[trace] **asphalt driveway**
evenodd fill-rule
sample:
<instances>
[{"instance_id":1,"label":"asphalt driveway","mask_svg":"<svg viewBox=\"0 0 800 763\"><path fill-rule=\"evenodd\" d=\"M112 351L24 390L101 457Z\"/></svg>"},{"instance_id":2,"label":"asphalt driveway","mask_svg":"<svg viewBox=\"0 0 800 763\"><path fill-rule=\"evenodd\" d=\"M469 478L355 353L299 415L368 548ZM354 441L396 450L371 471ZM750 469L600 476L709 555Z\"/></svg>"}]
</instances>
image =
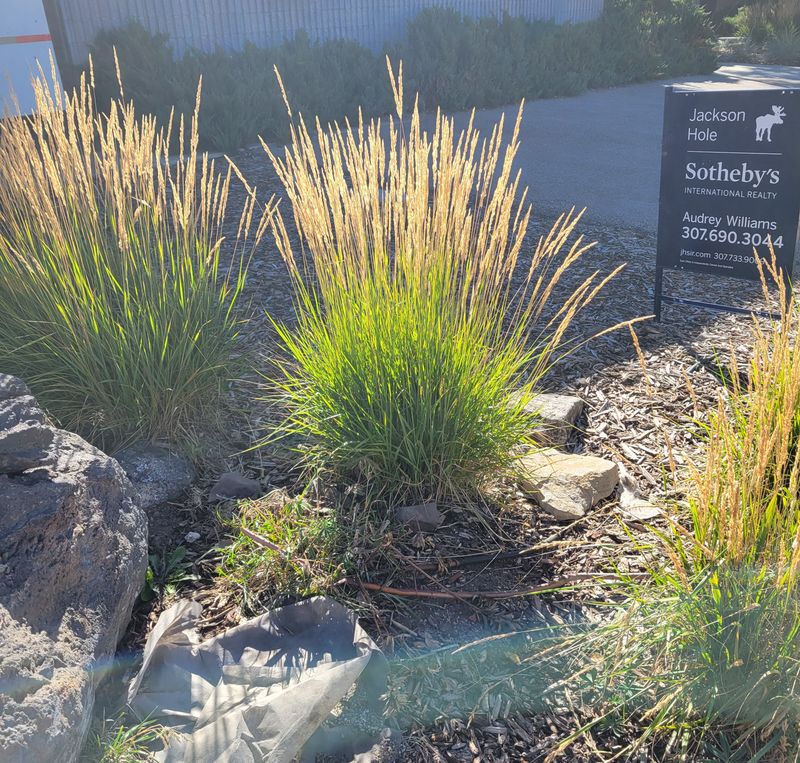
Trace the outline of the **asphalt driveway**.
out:
<instances>
[{"instance_id":1,"label":"asphalt driveway","mask_svg":"<svg viewBox=\"0 0 800 763\"><path fill-rule=\"evenodd\" d=\"M535 101L525 106L518 163L539 215L560 211L571 206L587 207L587 222L612 223L654 232L657 225L664 87L668 84L715 82L737 87L800 87L800 67L722 66L712 76L656 82L589 92L576 97ZM516 109L481 110L476 116L477 125L486 130L505 110L508 120L514 120Z\"/></svg>"}]
</instances>

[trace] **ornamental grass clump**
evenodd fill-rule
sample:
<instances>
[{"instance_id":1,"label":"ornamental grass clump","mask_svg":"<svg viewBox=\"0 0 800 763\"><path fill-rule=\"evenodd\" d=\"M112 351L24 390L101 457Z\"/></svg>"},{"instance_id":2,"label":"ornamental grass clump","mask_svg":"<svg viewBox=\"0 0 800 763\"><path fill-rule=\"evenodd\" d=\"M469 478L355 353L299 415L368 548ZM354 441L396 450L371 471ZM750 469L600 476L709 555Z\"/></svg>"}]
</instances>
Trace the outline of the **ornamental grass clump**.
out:
<instances>
[{"instance_id":1,"label":"ornamental grass clump","mask_svg":"<svg viewBox=\"0 0 800 763\"><path fill-rule=\"evenodd\" d=\"M180 440L211 420L232 369L232 343L239 328L234 308L243 287L249 255L267 227L270 210L259 218L254 192L246 187L239 222L231 227L227 254L223 254L228 196L235 170L230 164L220 172L207 155L198 153L197 113L187 126L181 121L172 137L172 123L161 127L153 117L137 115L132 103L116 100L105 115L95 113L93 84L84 78L71 94L65 94L42 74L34 81L36 113L0 120L0 370L25 378L50 414L61 424L108 448L134 437ZM180 147L176 159L169 156L170 145Z\"/></svg>"},{"instance_id":2,"label":"ornamental grass clump","mask_svg":"<svg viewBox=\"0 0 800 763\"><path fill-rule=\"evenodd\" d=\"M773 259L761 266L767 299L766 282L776 282L782 307L780 319L766 326L753 318L753 354L744 375L733 357L727 385L706 425L706 453L704 463L691 469L689 511L684 524L675 523L650 550L658 550L645 579L629 579L626 599L611 624L574 643L583 687L599 708L598 691L607 711L604 720L634 715L645 729L636 746L651 738L680 754L706 756L718 749L740 750L741 760L757 760L772 752L777 760L797 760L800 747L800 505L800 348L797 343L800 310L794 297L787 301L786 287Z\"/></svg>"},{"instance_id":3,"label":"ornamental grass clump","mask_svg":"<svg viewBox=\"0 0 800 763\"><path fill-rule=\"evenodd\" d=\"M402 70L396 80L389 68L398 116L366 123L308 127L302 117L292 122L291 141L281 157L264 145L285 188L301 243L294 243L280 215L274 217L278 246L288 266L297 304L297 325L277 327L288 357L274 383L288 412L283 430L304 440L308 465L369 484L378 493L406 497L464 493L511 468L513 447L527 440L536 416L524 407L560 348L564 349L570 324L612 276L590 275L546 314L560 280L589 248L580 237L570 240L580 215L564 214L536 247L529 264L520 258L531 212L513 165L519 145L520 108L510 141L504 141L502 118L485 140L471 123L457 134L453 120L438 113L431 136L423 130L417 106L403 122Z\"/></svg>"},{"instance_id":4,"label":"ornamental grass clump","mask_svg":"<svg viewBox=\"0 0 800 763\"><path fill-rule=\"evenodd\" d=\"M761 266L765 281L777 283L781 308L780 319L765 327L753 320L753 355L743 375L732 355L729 385L711 416L707 429L708 441L705 464L693 472L694 494L690 502L695 541L691 560L694 567L702 566L707 558L724 558L728 565L753 569L760 575L769 570L778 585L791 589L795 587L800 566L800 391L800 349L796 341L800 327L800 312L794 296L787 300L787 288L773 260Z\"/></svg>"}]
</instances>

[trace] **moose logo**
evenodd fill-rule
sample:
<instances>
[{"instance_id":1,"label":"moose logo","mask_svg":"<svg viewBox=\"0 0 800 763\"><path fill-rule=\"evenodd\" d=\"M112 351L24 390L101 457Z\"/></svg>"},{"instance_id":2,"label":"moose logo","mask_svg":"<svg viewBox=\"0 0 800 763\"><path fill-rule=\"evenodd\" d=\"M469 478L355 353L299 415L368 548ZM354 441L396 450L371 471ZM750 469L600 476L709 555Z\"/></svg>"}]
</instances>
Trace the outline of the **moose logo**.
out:
<instances>
[{"instance_id":1,"label":"moose logo","mask_svg":"<svg viewBox=\"0 0 800 763\"><path fill-rule=\"evenodd\" d=\"M783 124L783 119L785 112L783 108L774 104L772 107L772 113L757 117L756 120L756 141L761 142L766 135L766 141L771 142L771 133L773 126Z\"/></svg>"}]
</instances>

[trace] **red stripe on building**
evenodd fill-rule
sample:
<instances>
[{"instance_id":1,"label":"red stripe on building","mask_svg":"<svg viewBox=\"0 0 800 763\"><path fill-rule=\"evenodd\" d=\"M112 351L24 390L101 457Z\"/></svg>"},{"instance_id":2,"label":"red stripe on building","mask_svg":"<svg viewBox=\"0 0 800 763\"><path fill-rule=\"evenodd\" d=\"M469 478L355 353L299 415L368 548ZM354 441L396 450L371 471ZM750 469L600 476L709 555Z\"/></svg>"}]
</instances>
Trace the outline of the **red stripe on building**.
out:
<instances>
[{"instance_id":1,"label":"red stripe on building","mask_svg":"<svg viewBox=\"0 0 800 763\"><path fill-rule=\"evenodd\" d=\"M16 43L22 43L47 42L53 41L50 34L35 34L33 35L21 35L16 37Z\"/></svg>"},{"instance_id":2,"label":"red stripe on building","mask_svg":"<svg viewBox=\"0 0 800 763\"><path fill-rule=\"evenodd\" d=\"M50 34L34 34L32 35L0 36L0 45L7 44L19 44L43 42L49 42L53 40Z\"/></svg>"}]
</instances>

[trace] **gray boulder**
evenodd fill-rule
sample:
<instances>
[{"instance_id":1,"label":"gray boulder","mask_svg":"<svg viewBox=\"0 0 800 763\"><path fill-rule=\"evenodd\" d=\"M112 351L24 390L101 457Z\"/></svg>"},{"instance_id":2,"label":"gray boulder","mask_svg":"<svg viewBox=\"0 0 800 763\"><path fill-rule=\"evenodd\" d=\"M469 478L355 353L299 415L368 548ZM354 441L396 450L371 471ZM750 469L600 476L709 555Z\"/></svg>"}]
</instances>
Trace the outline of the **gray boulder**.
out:
<instances>
[{"instance_id":1,"label":"gray boulder","mask_svg":"<svg viewBox=\"0 0 800 763\"><path fill-rule=\"evenodd\" d=\"M243 499L256 497L263 493L260 483L256 480L244 477L243 475L233 472L227 472L222 474L209 493L209 501L214 502L220 502L235 499Z\"/></svg>"},{"instance_id":2,"label":"gray boulder","mask_svg":"<svg viewBox=\"0 0 800 763\"><path fill-rule=\"evenodd\" d=\"M196 479L196 473L190 461L181 455L161 446L145 443L138 443L113 454L124 470L134 487L139 506L146 510L180 498Z\"/></svg>"},{"instance_id":3,"label":"gray boulder","mask_svg":"<svg viewBox=\"0 0 800 763\"><path fill-rule=\"evenodd\" d=\"M5 763L59 763L77 759L90 724L95 690L101 671L96 670L112 655L130 617L132 606L142 586L147 563L147 518L134 502L132 487L117 462L71 433L51 427L25 385L13 377L0 375L0 592L0 759Z\"/></svg>"}]
</instances>

